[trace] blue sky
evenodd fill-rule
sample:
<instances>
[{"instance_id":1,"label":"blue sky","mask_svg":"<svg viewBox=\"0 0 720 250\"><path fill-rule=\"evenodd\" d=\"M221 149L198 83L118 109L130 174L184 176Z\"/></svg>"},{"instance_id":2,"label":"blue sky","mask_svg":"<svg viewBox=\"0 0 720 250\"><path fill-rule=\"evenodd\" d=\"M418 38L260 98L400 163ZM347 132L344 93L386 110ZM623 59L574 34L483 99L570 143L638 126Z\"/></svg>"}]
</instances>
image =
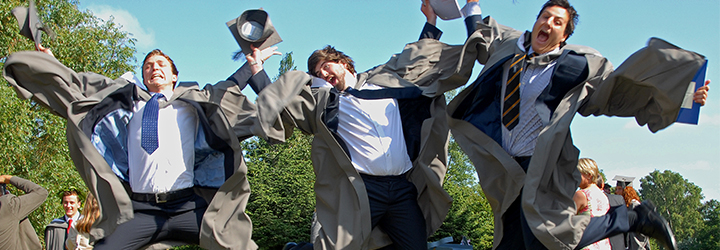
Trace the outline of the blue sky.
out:
<instances>
[{"instance_id":1,"label":"blue sky","mask_svg":"<svg viewBox=\"0 0 720 250\"><path fill-rule=\"evenodd\" d=\"M244 10L262 8L268 12L274 25L284 41L278 45L280 52L292 52L298 70L307 71L306 60L312 51L329 44L353 57L360 72L389 60L390 55L401 51L405 44L417 40L425 19L420 10L421 1L379 0L351 1L308 0L304 1L269 1L247 0L209 1L168 0L140 1L80 0L80 9L89 9L104 20L111 16L137 39L137 57L140 61L148 51L158 47L171 56L178 66L180 81L196 81L202 84L218 82L231 74L243 63L231 60L231 56L239 47L226 26L226 22L239 16ZM571 1L580 15L580 21L573 36L568 39L569 43L585 45L597 49L617 67L628 56L645 45L649 37L659 37L681 47L705 55L709 60L707 78L714 79L707 105L701 109L699 125L675 124L653 135L646 127L639 127L633 118L576 116L571 129L576 146L581 150L581 156L595 159L606 175L611 178L616 175L636 176L634 185L639 188L639 179L655 169L675 171L702 188L706 199L720 199L720 68L720 1L696 0L675 1L625 0L581 1ZM491 15L500 23L521 30L531 29L535 18L544 1L536 0L480 0L484 15ZM466 37L463 21L458 19L450 21L438 20L438 27L444 31L441 41L451 44L462 44ZM271 77L276 76L280 58L276 56L266 62L266 70ZM479 64L473 71L477 74L481 68ZM244 93L254 96L249 88Z\"/></svg>"}]
</instances>

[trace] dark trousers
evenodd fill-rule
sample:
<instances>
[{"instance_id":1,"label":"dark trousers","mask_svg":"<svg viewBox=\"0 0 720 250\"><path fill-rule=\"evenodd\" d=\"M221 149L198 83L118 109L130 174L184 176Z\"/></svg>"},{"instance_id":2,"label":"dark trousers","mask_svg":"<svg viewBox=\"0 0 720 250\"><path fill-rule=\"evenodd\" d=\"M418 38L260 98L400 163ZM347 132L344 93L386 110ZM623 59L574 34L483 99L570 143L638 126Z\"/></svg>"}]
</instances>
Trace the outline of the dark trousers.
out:
<instances>
[{"instance_id":1,"label":"dark trousers","mask_svg":"<svg viewBox=\"0 0 720 250\"><path fill-rule=\"evenodd\" d=\"M137 249L149 244L166 240L172 240L184 242L191 244L199 244L199 231L203 214L207 208L207 204L204 199L196 195L169 202L157 204L153 202L146 202L132 201L134 213L134 218L126 222L119 225L112 234L104 238L96 243L94 249L98 250L109 249Z\"/></svg>"},{"instance_id":2,"label":"dark trousers","mask_svg":"<svg viewBox=\"0 0 720 250\"><path fill-rule=\"evenodd\" d=\"M497 249L503 250L528 249L547 249L533 234L528 224L521 207L521 203L522 191L520 195L511 205L503 215L503 237ZM588 224L576 249L580 249L599 240L618 234L626 232L629 230L628 214L626 206L622 206L611 207L606 215L598 217L593 217ZM531 158L525 158L517 161L526 172Z\"/></svg>"},{"instance_id":3,"label":"dark trousers","mask_svg":"<svg viewBox=\"0 0 720 250\"><path fill-rule=\"evenodd\" d=\"M404 175L396 176L373 176L361 174L363 180L367 191L371 212L372 228L379 226L390 238L394 244L383 249L426 249L427 245L426 222L417 202L417 191L414 185L408 181Z\"/></svg>"}]
</instances>

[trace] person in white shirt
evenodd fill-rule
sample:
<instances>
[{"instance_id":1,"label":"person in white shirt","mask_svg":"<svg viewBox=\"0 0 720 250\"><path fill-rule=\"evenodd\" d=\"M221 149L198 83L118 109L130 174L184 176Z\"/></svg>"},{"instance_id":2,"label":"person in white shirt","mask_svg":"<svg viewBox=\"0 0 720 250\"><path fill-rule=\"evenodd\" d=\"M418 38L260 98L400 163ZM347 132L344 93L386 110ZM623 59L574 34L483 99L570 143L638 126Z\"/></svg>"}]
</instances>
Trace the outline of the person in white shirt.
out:
<instances>
[{"instance_id":1,"label":"person in white shirt","mask_svg":"<svg viewBox=\"0 0 720 250\"><path fill-rule=\"evenodd\" d=\"M46 227L44 237L47 249L52 250L63 250L67 236L68 231L71 224L79 219L80 213L79 214L80 202L77 190L73 189L69 190L63 191L61 201L65 215L51 221Z\"/></svg>"},{"instance_id":2,"label":"person in white shirt","mask_svg":"<svg viewBox=\"0 0 720 250\"><path fill-rule=\"evenodd\" d=\"M428 20L418 41L407 45L401 54L394 55L390 62L361 73L356 72L353 59L330 45L315 51L308 59L308 72L288 72L260 93L257 102L273 101L279 103L288 102L283 118L286 129L297 128L306 133L314 135L311 156L315 173L316 214L311 237L315 249L377 249L387 246L391 249L426 249L427 237L440 227L450 206L451 198L441 187L446 172L448 132L444 111L445 104L444 91L461 86L466 80L441 82L445 72L451 72L457 61L437 59L459 52L459 46L455 51L438 41L441 33L434 25L436 16L428 4L423 3L422 10ZM411 67L407 63L420 61L422 65Z\"/></svg>"},{"instance_id":3,"label":"person in white shirt","mask_svg":"<svg viewBox=\"0 0 720 250\"><path fill-rule=\"evenodd\" d=\"M248 215L244 213L250 190L239 141L256 135L264 139L279 140L281 136L271 130L277 117L257 116L258 108L240 92L246 86L269 84L269 79L262 69L262 61L272 55L279 55L275 47L255 51L247 56L248 62L226 80L200 89L196 82L178 82L178 71L170 57L158 49L148 52L142 64L142 86L126 78L113 79L93 73L78 73L61 64L48 49L38 45L36 49L44 53L26 51L14 53L6 60L4 75L24 98L32 98L68 120L68 138L70 153L78 170L89 189L98 198L101 214L89 234L97 249L135 249L158 242L174 241L184 244L199 244L205 248L229 248L248 249L257 247L251 239L252 226Z\"/></svg>"}]
</instances>

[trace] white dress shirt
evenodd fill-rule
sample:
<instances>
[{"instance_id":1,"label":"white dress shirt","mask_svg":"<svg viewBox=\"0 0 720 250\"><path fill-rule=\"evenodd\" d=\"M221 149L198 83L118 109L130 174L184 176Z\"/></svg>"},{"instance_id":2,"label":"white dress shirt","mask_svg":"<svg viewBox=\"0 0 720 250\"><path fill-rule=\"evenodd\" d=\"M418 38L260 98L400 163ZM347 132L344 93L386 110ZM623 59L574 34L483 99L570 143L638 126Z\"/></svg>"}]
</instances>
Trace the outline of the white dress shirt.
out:
<instances>
[{"instance_id":1,"label":"white dress shirt","mask_svg":"<svg viewBox=\"0 0 720 250\"><path fill-rule=\"evenodd\" d=\"M510 131L504 126L502 126L502 147L512 156L531 156L534 150L537 138L540 132L544 126L542 120L537 111L535 101L548 85L552 77L552 73L557 61L553 61L545 65L536 65L526 64L521 74L520 85L520 103L519 124ZM517 40L517 46L524 51L524 35ZM509 67L503 67L503 82L507 82ZM554 50L545 54L559 53L559 47ZM503 84L502 93L505 93L505 84ZM528 54L534 53L531 47ZM501 101L501 112L503 104Z\"/></svg>"},{"instance_id":2,"label":"white dress shirt","mask_svg":"<svg viewBox=\"0 0 720 250\"><path fill-rule=\"evenodd\" d=\"M378 176L397 175L403 174L412 168L412 164L407 153L397 101L391 98L371 100L357 98L344 92L339 98L338 127L338 133L346 144L351 157L352 163L359 173ZM360 89L381 89L382 87L366 83Z\"/></svg>"},{"instance_id":3,"label":"white dress shirt","mask_svg":"<svg viewBox=\"0 0 720 250\"><path fill-rule=\"evenodd\" d=\"M160 107L158 115L158 148L150 156L141 146L142 124L142 117L146 101L137 101L133 111L134 115L128 126L128 157L130 186L135 193L162 193L192 187L194 178L194 145L198 124L197 112L192 106L182 101L175 101L163 108L163 103L172 98L173 91L163 92L164 98L159 98Z\"/></svg>"}]
</instances>

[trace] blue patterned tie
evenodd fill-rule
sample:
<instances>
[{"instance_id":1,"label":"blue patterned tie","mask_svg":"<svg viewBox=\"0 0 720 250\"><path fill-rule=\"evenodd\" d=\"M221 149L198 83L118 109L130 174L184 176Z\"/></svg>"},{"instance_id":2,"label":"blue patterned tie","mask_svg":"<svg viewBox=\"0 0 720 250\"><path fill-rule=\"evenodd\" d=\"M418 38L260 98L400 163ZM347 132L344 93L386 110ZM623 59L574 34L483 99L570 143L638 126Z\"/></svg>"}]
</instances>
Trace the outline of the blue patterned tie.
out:
<instances>
[{"instance_id":1,"label":"blue patterned tie","mask_svg":"<svg viewBox=\"0 0 720 250\"><path fill-rule=\"evenodd\" d=\"M142 120L141 146L148 154L152 154L158 147L158 117L159 107L158 98L164 97L163 94L158 93L158 94L153 95L151 99L145 104Z\"/></svg>"}]
</instances>

